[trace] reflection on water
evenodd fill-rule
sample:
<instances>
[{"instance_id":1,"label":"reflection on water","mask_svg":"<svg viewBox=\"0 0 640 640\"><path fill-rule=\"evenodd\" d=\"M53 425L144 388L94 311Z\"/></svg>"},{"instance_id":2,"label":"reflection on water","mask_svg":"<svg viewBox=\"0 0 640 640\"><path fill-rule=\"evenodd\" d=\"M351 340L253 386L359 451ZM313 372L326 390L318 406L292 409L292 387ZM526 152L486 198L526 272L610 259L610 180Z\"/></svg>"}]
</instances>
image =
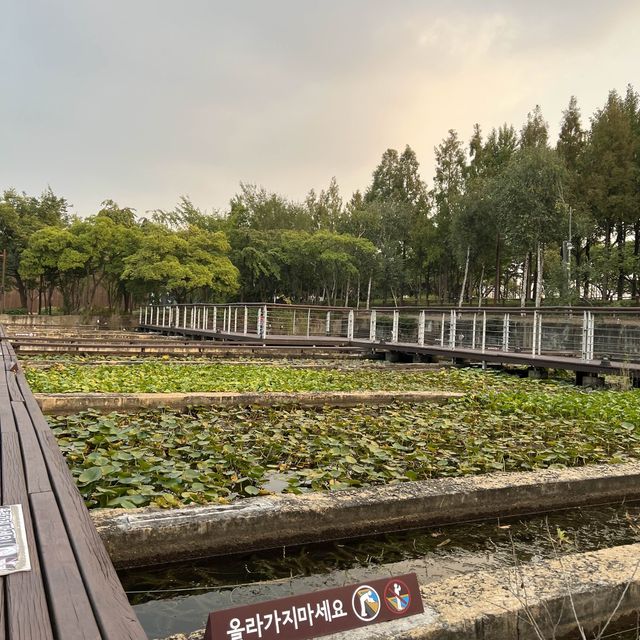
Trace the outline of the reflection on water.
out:
<instances>
[{"instance_id":1,"label":"reflection on water","mask_svg":"<svg viewBox=\"0 0 640 640\"><path fill-rule=\"evenodd\" d=\"M538 561L558 554L593 550L640 541L640 502L585 509L576 509L544 516L454 525L437 529L432 528L246 554L237 555L122 572L120 576L136 612L150 638L163 637L179 632L186 633L204 627L208 613L219 609L287 596L412 571L416 572L421 584L478 570L507 567L518 561Z\"/></svg>"}]
</instances>

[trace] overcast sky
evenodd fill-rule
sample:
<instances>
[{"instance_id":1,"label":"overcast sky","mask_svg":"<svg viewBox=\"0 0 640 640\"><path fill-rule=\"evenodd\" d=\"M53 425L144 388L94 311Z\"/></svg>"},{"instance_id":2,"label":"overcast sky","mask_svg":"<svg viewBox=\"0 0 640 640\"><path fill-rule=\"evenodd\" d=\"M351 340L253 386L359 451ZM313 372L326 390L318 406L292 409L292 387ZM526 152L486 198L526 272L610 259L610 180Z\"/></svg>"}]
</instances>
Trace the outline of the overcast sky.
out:
<instances>
[{"instance_id":1,"label":"overcast sky","mask_svg":"<svg viewBox=\"0 0 640 640\"><path fill-rule=\"evenodd\" d=\"M528 112L539 103L554 135L571 94L576 94L585 123L614 87L623 93L628 82L640 91L640 3L636 0L440 1L418 0L245 0L232 3L213 0L0 0L0 189L14 187L35 195L48 185L71 202L79 215L93 214L106 197L139 211L173 207L183 193L204 209L225 208L241 182L257 183L294 199L302 199L311 186L319 191L335 175L346 200L356 188L365 189L384 149L412 146L419 157L423 178L432 184L433 149L452 127L467 141L475 121L486 131L507 121L519 129Z\"/></svg>"}]
</instances>

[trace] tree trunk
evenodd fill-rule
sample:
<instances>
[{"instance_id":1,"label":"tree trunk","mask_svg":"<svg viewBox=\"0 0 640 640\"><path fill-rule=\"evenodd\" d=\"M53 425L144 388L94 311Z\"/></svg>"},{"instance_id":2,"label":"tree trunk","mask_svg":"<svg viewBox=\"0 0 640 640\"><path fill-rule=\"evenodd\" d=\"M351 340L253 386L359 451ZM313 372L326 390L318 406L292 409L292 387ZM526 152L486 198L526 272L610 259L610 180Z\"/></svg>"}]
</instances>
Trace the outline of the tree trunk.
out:
<instances>
[{"instance_id":1,"label":"tree trunk","mask_svg":"<svg viewBox=\"0 0 640 640\"><path fill-rule=\"evenodd\" d=\"M483 297L484 290L483 292L483 284L485 267L483 262L481 272L478 289L478 294L479 298L478 305L479 309L482 305Z\"/></svg>"},{"instance_id":2,"label":"tree trunk","mask_svg":"<svg viewBox=\"0 0 640 640\"><path fill-rule=\"evenodd\" d=\"M636 221L634 224L634 260L632 286L632 297L637 303L640 299L640 293L638 289L638 262L640 255L640 221Z\"/></svg>"},{"instance_id":3,"label":"tree trunk","mask_svg":"<svg viewBox=\"0 0 640 640\"><path fill-rule=\"evenodd\" d=\"M468 245L467 249L465 265L463 281L461 287L459 301L458 306L461 308L463 305L465 291L467 283L469 265L470 255L470 245Z\"/></svg>"},{"instance_id":4,"label":"tree trunk","mask_svg":"<svg viewBox=\"0 0 640 640\"><path fill-rule=\"evenodd\" d=\"M537 272L536 277L536 295L535 304L536 308L540 307L542 298L543 278L543 262L544 258L541 245L542 244L538 243L537 252L537 261L536 268Z\"/></svg>"},{"instance_id":5,"label":"tree trunk","mask_svg":"<svg viewBox=\"0 0 640 640\"><path fill-rule=\"evenodd\" d=\"M501 250L500 241L500 235L497 233L496 240L495 267L495 274L494 297L494 303L498 304L500 300L500 279L501 275L500 270Z\"/></svg>"},{"instance_id":6,"label":"tree trunk","mask_svg":"<svg viewBox=\"0 0 640 640\"><path fill-rule=\"evenodd\" d=\"M617 240L618 262L617 293L617 299L622 300L624 295L625 275L626 277L624 266L625 247L626 237L626 227L623 221L617 225Z\"/></svg>"},{"instance_id":7,"label":"tree trunk","mask_svg":"<svg viewBox=\"0 0 640 640\"><path fill-rule=\"evenodd\" d=\"M531 252L528 252L525 257L523 268L522 284L521 289L521 307L524 308L526 304L528 290L529 276L529 270L530 272L529 264Z\"/></svg>"}]
</instances>

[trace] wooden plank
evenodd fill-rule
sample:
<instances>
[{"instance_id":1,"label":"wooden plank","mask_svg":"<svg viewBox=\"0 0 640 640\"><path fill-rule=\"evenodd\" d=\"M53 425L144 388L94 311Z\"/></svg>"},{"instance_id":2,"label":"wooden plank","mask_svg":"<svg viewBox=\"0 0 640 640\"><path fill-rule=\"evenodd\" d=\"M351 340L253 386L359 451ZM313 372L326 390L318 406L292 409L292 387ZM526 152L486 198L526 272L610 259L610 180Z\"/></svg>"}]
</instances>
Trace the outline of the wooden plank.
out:
<instances>
[{"instance_id":1,"label":"wooden plank","mask_svg":"<svg viewBox=\"0 0 640 640\"><path fill-rule=\"evenodd\" d=\"M148 640L129 603L110 559L71 476L51 430L37 432L42 447L61 511L90 597L94 605L94 610L104 638L108 640Z\"/></svg>"},{"instance_id":2,"label":"wooden plank","mask_svg":"<svg viewBox=\"0 0 640 640\"><path fill-rule=\"evenodd\" d=\"M40 553L52 620L58 637L71 640L101 640L101 635L94 617L91 604L84 587L83 581L62 520L55 497L50 491L31 495L30 501Z\"/></svg>"},{"instance_id":3,"label":"wooden plank","mask_svg":"<svg viewBox=\"0 0 640 640\"><path fill-rule=\"evenodd\" d=\"M4 577L0 577L0 640L5 640L6 637L5 632L6 627L5 623L4 600L5 582Z\"/></svg>"},{"instance_id":4,"label":"wooden plank","mask_svg":"<svg viewBox=\"0 0 640 640\"><path fill-rule=\"evenodd\" d=\"M53 640L53 635L38 554L25 481L18 434L5 432L0 435L0 468L2 472L2 504L22 504L32 571L16 573L5 577L5 587L6 593L5 612L7 633L10 640Z\"/></svg>"},{"instance_id":5,"label":"wooden plank","mask_svg":"<svg viewBox=\"0 0 640 640\"><path fill-rule=\"evenodd\" d=\"M6 371L6 378L7 386L11 400L16 401L23 402L24 400L23 396L19 388L15 372L10 371Z\"/></svg>"},{"instance_id":6,"label":"wooden plank","mask_svg":"<svg viewBox=\"0 0 640 640\"><path fill-rule=\"evenodd\" d=\"M28 385L28 383L23 373L19 373L17 377L18 384L23 394L25 405L36 430L50 429L50 427L41 411L35 398Z\"/></svg>"},{"instance_id":7,"label":"wooden plank","mask_svg":"<svg viewBox=\"0 0 640 640\"><path fill-rule=\"evenodd\" d=\"M30 495L37 492L46 492L51 491L51 487L47 469L41 448L28 412L24 403L12 401L11 406L15 419L17 431L19 435L26 474L27 490Z\"/></svg>"}]
</instances>

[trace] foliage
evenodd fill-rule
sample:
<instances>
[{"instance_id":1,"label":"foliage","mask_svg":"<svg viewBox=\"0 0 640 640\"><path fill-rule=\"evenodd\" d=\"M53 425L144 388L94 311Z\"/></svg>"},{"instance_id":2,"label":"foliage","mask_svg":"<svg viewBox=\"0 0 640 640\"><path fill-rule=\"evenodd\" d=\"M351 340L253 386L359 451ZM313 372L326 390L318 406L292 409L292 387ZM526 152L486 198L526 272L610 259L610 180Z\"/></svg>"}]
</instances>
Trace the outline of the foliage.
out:
<instances>
[{"instance_id":1,"label":"foliage","mask_svg":"<svg viewBox=\"0 0 640 640\"><path fill-rule=\"evenodd\" d=\"M70 220L65 199L48 190L37 198L8 188L0 198L0 246L8 250L7 269L9 286L19 290L21 306L33 311L35 296L46 296L49 308L54 288L62 290L67 310L91 309L99 288L106 289L109 309L131 310L136 303L176 300L253 301L286 300L333 304L389 303L470 302L476 296L502 301L520 293L522 303L545 296L554 303L591 299L640 301L640 97L631 85L623 95L611 90L604 105L593 114L589 127L584 126L575 95L562 115L558 140L552 144L547 123L538 105L528 115L520 128L505 124L484 136L477 123L467 146L452 129L435 149L435 169L430 189L420 174L419 161L412 147L385 150L368 183L344 200L335 177L319 192L312 188L300 203L256 184L243 183L225 210L206 212L184 195L172 210L154 210L149 219L137 218L132 209L106 199L96 215ZM552 264L545 269L543 257L549 257Z\"/></svg>"},{"instance_id":2,"label":"foliage","mask_svg":"<svg viewBox=\"0 0 640 640\"><path fill-rule=\"evenodd\" d=\"M30 386L34 392L49 393L94 392L215 392L219 391L238 392L358 391L377 390L399 391L440 390L463 391L489 389L506 389L518 384L517 379L491 374L484 374L476 370L448 369L421 371L397 371L385 369L329 370L305 369L282 366L255 364L173 364L169 361L154 361L125 367L105 364L90 367L74 364L57 364L47 369L27 368L25 373Z\"/></svg>"},{"instance_id":3,"label":"foliage","mask_svg":"<svg viewBox=\"0 0 640 640\"><path fill-rule=\"evenodd\" d=\"M568 387L544 385L530 381L507 383L503 392L487 391L439 407L423 404L312 410L296 408L269 408L193 409L187 412L157 411L134 415L84 413L68 417L51 419L58 441L89 506L131 507L149 504L168 507L191 503L222 502L267 492L263 485L276 476L286 478L286 491L328 490L439 477L451 477L502 470L510 471L631 460L640 456L640 407L638 392L585 392Z\"/></svg>"}]
</instances>

